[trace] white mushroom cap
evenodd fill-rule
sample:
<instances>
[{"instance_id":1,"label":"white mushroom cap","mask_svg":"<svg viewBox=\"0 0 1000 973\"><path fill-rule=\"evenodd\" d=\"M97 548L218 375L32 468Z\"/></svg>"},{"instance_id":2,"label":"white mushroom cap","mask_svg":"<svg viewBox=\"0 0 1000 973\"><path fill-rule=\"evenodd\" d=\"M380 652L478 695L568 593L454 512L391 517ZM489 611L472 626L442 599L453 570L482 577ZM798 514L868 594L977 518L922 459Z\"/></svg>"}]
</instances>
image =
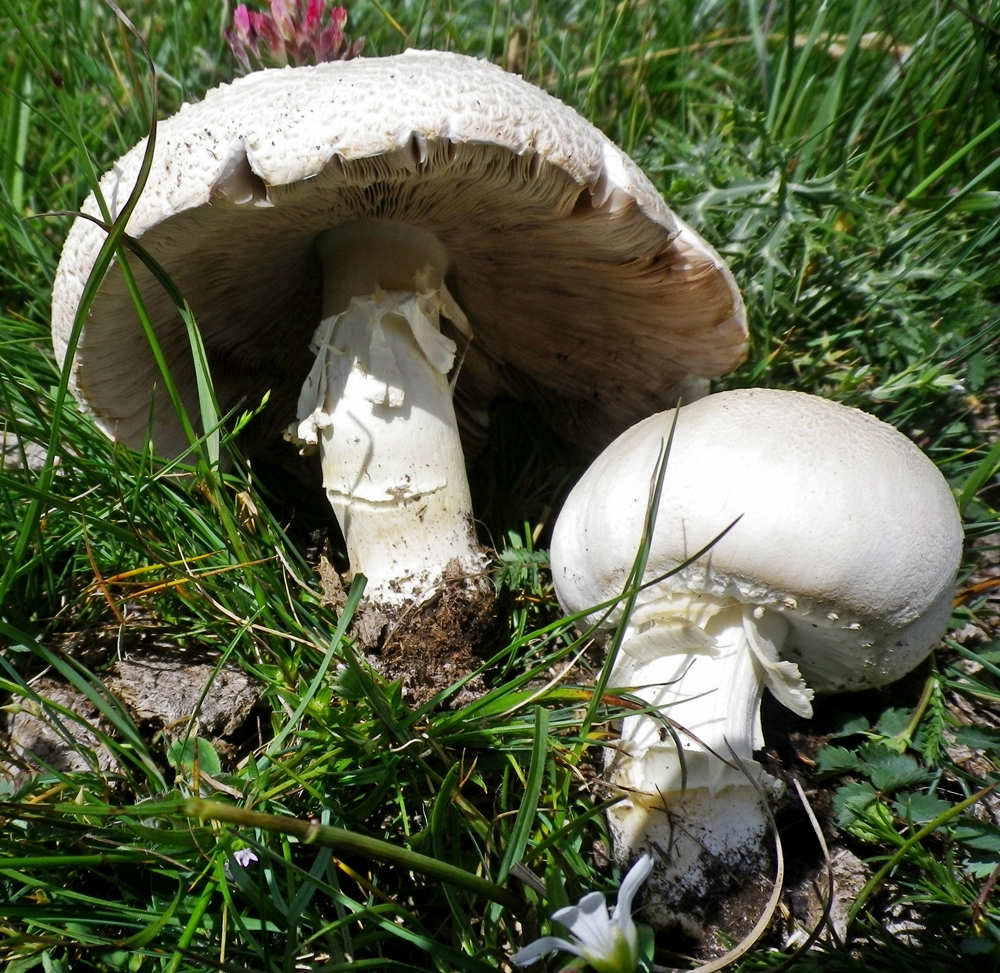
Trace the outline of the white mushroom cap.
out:
<instances>
[{"instance_id":1,"label":"white mushroom cap","mask_svg":"<svg viewBox=\"0 0 1000 973\"><path fill-rule=\"evenodd\" d=\"M709 595L715 601L758 605L780 612L790 624L782 657L796 663L807 684L819 692L839 692L883 685L903 676L927 656L947 627L962 548L962 525L951 491L935 465L904 435L874 417L817 397L794 392L761 389L722 392L681 408L670 454L645 578L674 570L739 518L735 526L698 560L640 596L633 620L666 591ZM573 490L556 525L552 546L553 581L562 606L578 612L620 594L638 548L649 498L650 478L674 416L669 412L647 418L618 438L595 462Z\"/></svg>"},{"instance_id":2,"label":"white mushroom cap","mask_svg":"<svg viewBox=\"0 0 1000 973\"><path fill-rule=\"evenodd\" d=\"M312 358L303 354L321 317L321 282L312 242L323 229L368 220L411 225L436 237L447 255L447 286L468 317L475 335L460 381L459 399L474 411L503 389L531 397L553 392L567 402L560 414L564 431L579 438L609 438L631 422L739 363L745 349L745 317L739 294L723 262L708 245L673 216L639 169L603 135L563 103L494 66L453 54L412 51L402 55L258 72L218 89L159 125L151 176L127 226L173 278L191 304L202 332L223 410L244 399L252 406L270 389L276 427L290 420ZM106 433L132 445L142 444L152 407L154 444L162 455L187 448L120 273L111 269L86 320L73 369L72 390ZM83 287L106 235L97 225L78 219L68 236L53 289L53 337L62 360ZM140 289L189 413L197 417L196 388L184 329L167 295L134 259ZM133 189L146 142L122 157L100 184L114 213ZM99 213L92 197L83 211Z\"/></svg>"},{"instance_id":3,"label":"white mushroom cap","mask_svg":"<svg viewBox=\"0 0 1000 973\"><path fill-rule=\"evenodd\" d=\"M949 487L934 465L905 436L871 416L814 396L768 389L724 392L638 423L605 450L571 492L555 525L551 557L556 593L564 608L574 613L618 597L626 583L640 545L658 461L675 422L644 578L647 583L627 621L610 681L645 702L647 710L623 719L621 740L606 752L607 777L623 797L607 814L616 856L623 867L646 851L659 862L647 887L644 915L656 926L680 924L697 936L707 916L734 888L753 889L769 859L764 795L779 785L752 756L763 744L759 712L764 687L799 716L811 716L813 690L832 692L881 685L906 673L930 652L946 628L962 543L961 521Z\"/></svg>"}]
</instances>

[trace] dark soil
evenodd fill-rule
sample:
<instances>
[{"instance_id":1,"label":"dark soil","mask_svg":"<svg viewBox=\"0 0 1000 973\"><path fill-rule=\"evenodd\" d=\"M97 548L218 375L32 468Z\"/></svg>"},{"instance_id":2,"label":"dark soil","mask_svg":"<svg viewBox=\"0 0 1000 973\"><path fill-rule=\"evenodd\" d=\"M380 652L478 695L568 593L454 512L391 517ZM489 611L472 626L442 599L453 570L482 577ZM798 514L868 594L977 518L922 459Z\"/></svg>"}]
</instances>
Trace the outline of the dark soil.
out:
<instances>
[{"instance_id":1,"label":"dark soil","mask_svg":"<svg viewBox=\"0 0 1000 973\"><path fill-rule=\"evenodd\" d=\"M491 642L491 632L497 625L496 594L489 579L454 578L446 581L430 599L406 606L393 617L382 607L363 603L356 614L351 632L369 653L369 661L389 681L401 680L404 696L410 704L419 707L453 684L466 680L460 689L449 697L448 705L461 706L481 695L484 690L481 676L470 676L484 664L483 647ZM336 599L328 578L324 577L324 592L331 601Z\"/></svg>"}]
</instances>

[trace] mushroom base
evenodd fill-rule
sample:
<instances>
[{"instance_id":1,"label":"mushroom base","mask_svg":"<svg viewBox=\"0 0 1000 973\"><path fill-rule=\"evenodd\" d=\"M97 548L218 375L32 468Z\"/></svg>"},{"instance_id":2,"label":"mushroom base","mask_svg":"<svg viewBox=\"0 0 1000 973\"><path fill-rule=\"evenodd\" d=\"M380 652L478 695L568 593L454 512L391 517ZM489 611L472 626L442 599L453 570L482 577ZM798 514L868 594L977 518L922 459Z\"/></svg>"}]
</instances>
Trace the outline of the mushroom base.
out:
<instances>
[{"instance_id":1,"label":"mushroom base","mask_svg":"<svg viewBox=\"0 0 1000 973\"><path fill-rule=\"evenodd\" d=\"M767 816L761 798L750 785L729 787L714 795L704 788L691 789L654 808L626 800L610 809L608 817L616 858L623 870L645 851L653 855L655 866L643 895L643 920L658 929L674 929L699 940L705 938L707 926L717 923L730 935L739 936L754 926L772 888L773 862Z\"/></svg>"},{"instance_id":2,"label":"mushroom base","mask_svg":"<svg viewBox=\"0 0 1000 973\"><path fill-rule=\"evenodd\" d=\"M700 937L705 920L720 901L767 883L770 858L766 801L783 789L752 757L763 744L759 700L766 685L784 704L803 714L811 710L810 697L795 666L778 658L789 625L779 613L700 595L668 595L635 610L612 675L612 684L628 687L654 711L624 719L620 746L609 753L608 776L628 798L608 812L618 860L624 867L646 850L657 860L646 893L647 921L665 927L681 926L689 935Z\"/></svg>"}]
</instances>

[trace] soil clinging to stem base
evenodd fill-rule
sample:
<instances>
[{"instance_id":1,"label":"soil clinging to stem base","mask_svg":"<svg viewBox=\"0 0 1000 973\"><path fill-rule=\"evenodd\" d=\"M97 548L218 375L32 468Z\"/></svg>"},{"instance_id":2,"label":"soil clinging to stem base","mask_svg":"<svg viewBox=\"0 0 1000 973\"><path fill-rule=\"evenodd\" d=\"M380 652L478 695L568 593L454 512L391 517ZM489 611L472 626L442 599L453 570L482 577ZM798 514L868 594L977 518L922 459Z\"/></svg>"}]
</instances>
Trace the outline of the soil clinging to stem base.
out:
<instances>
[{"instance_id":1,"label":"soil clinging to stem base","mask_svg":"<svg viewBox=\"0 0 1000 973\"><path fill-rule=\"evenodd\" d=\"M438 591L427 600L408 604L390 614L381 606L363 601L356 614L351 631L374 668L389 681L401 680L404 698L417 708L455 683L467 680L449 699L449 706L462 706L484 692L481 676L470 676L484 664L481 649L497 622L497 594L488 576L472 578L462 575L456 563L454 572L447 571ZM321 571L321 581L326 601L334 604L344 596L340 579L333 570Z\"/></svg>"}]
</instances>

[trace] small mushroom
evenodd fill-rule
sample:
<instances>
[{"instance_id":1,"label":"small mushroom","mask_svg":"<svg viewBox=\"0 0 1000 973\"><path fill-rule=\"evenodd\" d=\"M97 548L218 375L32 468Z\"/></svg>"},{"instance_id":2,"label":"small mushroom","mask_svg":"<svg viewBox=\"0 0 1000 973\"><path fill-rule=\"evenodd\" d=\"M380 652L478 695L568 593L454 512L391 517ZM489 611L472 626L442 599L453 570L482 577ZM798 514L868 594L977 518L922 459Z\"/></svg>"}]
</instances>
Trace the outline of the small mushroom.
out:
<instances>
[{"instance_id":1,"label":"small mushroom","mask_svg":"<svg viewBox=\"0 0 1000 973\"><path fill-rule=\"evenodd\" d=\"M481 428L490 400L501 391L550 405L551 421L572 439L605 442L649 411L705 392L708 380L743 358L746 334L743 305L730 273L713 249L674 216L633 162L571 108L494 65L447 53L410 51L403 55L257 72L214 91L159 125L151 171L127 229L170 274L194 309L223 410L271 396L258 436L291 426L290 438L321 450L325 490L344 531L352 569L366 573L370 598L391 607L432 595L441 579L482 572L452 390L466 429ZM72 389L106 434L138 448L150 429L156 452L171 457L188 449L119 269L108 272L85 322L73 364ZM66 241L53 290L53 338L63 360L83 288L106 234L93 221L77 220ZM185 330L170 300L150 274L133 260L140 291L189 415L198 416L197 387ZM101 183L113 212L133 190L145 147L143 142L119 161ZM99 212L92 197L83 212Z\"/></svg>"},{"instance_id":2,"label":"small mushroom","mask_svg":"<svg viewBox=\"0 0 1000 973\"><path fill-rule=\"evenodd\" d=\"M624 867L647 850L660 860L650 883L646 919L661 926L679 923L697 935L713 901L732 888L732 876L745 883L769 863L767 818L761 792L775 796L782 788L752 757L763 744L759 708L764 688L800 717L811 717L813 692L836 693L885 685L910 671L928 655L947 628L963 540L960 517L949 487L933 463L903 434L868 414L803 393L761 389L720 392L678 410L644 580L659 579L638 594L610 680L648 703L650 713L624 719L620 743L607 754L610 779L625 797L608 812L617 857ZM579 612L615 597L626 584L640 542L656 468L676 414L671 410L638 423L607 447L571 492L555 526L550 556L556 593L566 612Z\"/></svg>"}]
</instances>

